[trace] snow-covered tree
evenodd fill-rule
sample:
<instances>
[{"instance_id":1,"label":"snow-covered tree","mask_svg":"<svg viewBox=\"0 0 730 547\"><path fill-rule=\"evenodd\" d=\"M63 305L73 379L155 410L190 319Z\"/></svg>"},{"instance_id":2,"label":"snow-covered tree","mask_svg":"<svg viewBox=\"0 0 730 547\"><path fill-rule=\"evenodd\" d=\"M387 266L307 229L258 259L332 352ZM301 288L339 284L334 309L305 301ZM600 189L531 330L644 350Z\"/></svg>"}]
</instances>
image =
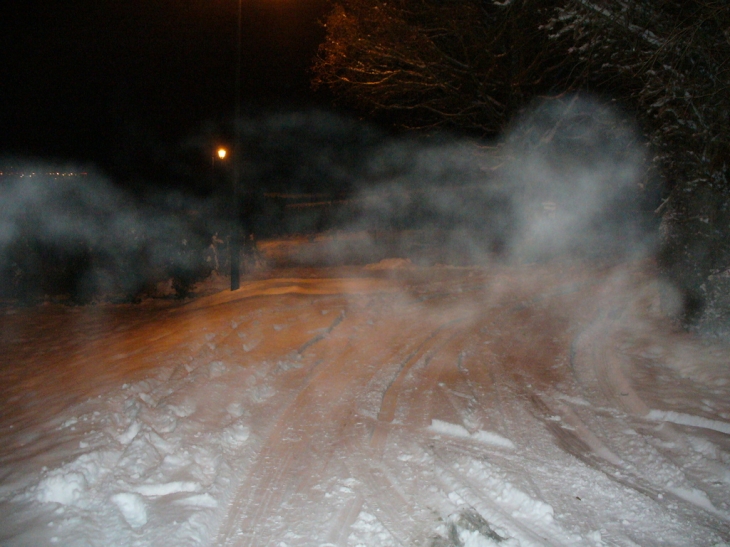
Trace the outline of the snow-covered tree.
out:
<instances>
[{"instance_id":1,"label":"snow-covered tree","mask_svg":"<svg viewBox=\"0 0 730 547\"><path fill-rule=\"evenodd\" d=\"M632 110L641 121L655 153L655 164L667 184L668 193L660 208L665 226L664 264L697 299L712 299L721 274L730 268L730 75L730 7L726 0L677 0L626 2L615 0L570 0L561 3L545 29L550 39L566 50L575 64L572 85L597 89L610 94Z\"/></svg>"},{"instance_id":2,"label":"snow-covered tree","mask_svg":"<svg viewBox=\"0 0 730 547\"><path fill-rule=\"evenodd\" d=\"M314 85L329 87L341 101L409 128L457 127L487 135L499 133L510 118L539 95L555 96L567 91L589 91L607 97L637 118L652 152L654 167L667 186L658 212L664 220L664 267L696 301L712 296L711 281L730 269L730 7L726 0L560 0L552 3L545 0L339 0L326 21L327 36L314 67Z\"/></svg>"},{"instance_id":3,"label":"snow-covered tree","mask_svg":"<svg viewBox=\"0 0 730 547\"><path fill-rule=\"evenodd\" d=\"M495 135L524 102L537 93L547 91L555 81L554 74L562 62L547 47L540 25L547 22L548 13L542 0L518 0L501 2L476 0L342 0L335 5L326 22L327 35L314 66L314 85L331 88L338 98L371 114L385 116L403 126L420 128L456 127L487 135Z\"/></svg>"}]
</instances>

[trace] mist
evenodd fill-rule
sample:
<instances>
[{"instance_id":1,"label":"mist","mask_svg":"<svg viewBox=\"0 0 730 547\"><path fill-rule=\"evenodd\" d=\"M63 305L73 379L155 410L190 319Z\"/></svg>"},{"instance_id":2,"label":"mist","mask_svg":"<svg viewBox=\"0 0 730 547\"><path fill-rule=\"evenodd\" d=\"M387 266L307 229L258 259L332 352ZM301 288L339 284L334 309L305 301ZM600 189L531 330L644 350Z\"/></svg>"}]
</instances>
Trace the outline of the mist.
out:
<instances>
[{"instance_id":1,"label":"mist","mask_svg":"<svg viewBox=\"0 0 730 547\"><path fill-rule=\"evenodd\" d=\"M3 296L30 301L49 295L84 303L98 298L126 300L144 290L155 295L155 284L176 278L179 292L185 290L185 283L206 274L206 257L201 255L211 241L210 233L216 221L215 217L206 223L201 217L207 213L206 204L178 193L168 193L144 200L133 197L103 175L88 168L68 165L61 167L41 162L16 162L12 172L4 175L0 188L0 267L4 281Z\"/></svg>"},{"instance_id":2,"label":"mist","mask_svg":"<svg viewBox=\"0 0 730 547\"><path fill-rule=\"evenodd\" d=\"M565 258L620 260L650 255L657 247L658 223L653 213L658 184L652 177L646 148L628 117L602 103L574 96L536 104L510 126L502 138L488 142L451 135L416 136L391 134L350 118L318 110L266 114L239 120L242 137L241 192L244 197L240 224L248 241L306 235L309 241L268 264L315 265L366 264L388 258L406 259L417 265L448 264L522 263ZM0 267L5 282L4 297L30 299L62 294L79 303L104 297L124 301L142 294L187 296L193 284L214 271L226 274L229 229L230 166L224 166L206 200L170 190L150 192L140 200L94 169L15 161L15 172L25 176L4 176L0 189Z\"/></svg>"},{"instance_id":3,"label":"mist","mask_svg":"<svg viewBox=\"0 0 730 547\"><path fill-rule=\"evenodd\" d=\"M652 170L647 147L630 118L619 111L597 101L572 96L536 104L510 126L501 138L488 142L445 134L425 137L387 135L371 127L329 114L315 113L276 116L244 131L255 144L259 160L250 162L253 186L280 188L285 179L299 192L320 192L312 203L286 204L290 215L282 215L281 224L289 224L284 233L364 233L368 240L358 242L365 259L406 257L417 263L481 264L496 260L510 262L543 261L561 257L608 260L619 260L655 253L659 222L655 214L661 183ZM297 260L311 263L352 261L352 243L340 244L335 239L312 246L310 258L299 248ZM273 156L287 161L266 161Z\"/></svg>"},{"instance_id":4,"label":"mist","mask_svg":"<svg viewBox=\"0 0 730 547\"><path fill-rule=\"evenodd\" d=\"M658 241L649 153L627 117L599 103L570 98L534 106L498 140L488 142L449 135L425 137L394 135L327 112L282 113L241 120L244 143L242 228L254 236L243 260L257 259L238 291L227 291L225 244L230 235L230 173L221 165L221 183L207 200L168 190L135 196L93 169L54 170L38 161L16 170L34 176L1 177L0 254L7 298L83 303L191 295L196 299L140 305L36 306L29 310L3 309L2 421L5 477L0 525L9 544L76 544L102 537L109 545L232 544L361 545L596 544L602 541L688 545L727 538L728 486L723 433L729 432L727 350L680 331L667 319L653 257Z\"/></svg>"}]
</instances>

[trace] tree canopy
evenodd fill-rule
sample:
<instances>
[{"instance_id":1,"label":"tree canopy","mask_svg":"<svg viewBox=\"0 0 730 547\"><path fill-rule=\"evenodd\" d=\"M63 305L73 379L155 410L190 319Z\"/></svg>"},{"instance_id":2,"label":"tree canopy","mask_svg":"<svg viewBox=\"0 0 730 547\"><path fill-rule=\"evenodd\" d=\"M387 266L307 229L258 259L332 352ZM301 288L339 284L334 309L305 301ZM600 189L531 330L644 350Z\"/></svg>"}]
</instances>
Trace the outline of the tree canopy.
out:
<instances>
[{"instance_id":1,"label":"tree canopy","mask_svg":"<svg viewBox=\"0 0 730 547\"><path fill-rule=\"evenodd\" d=\"M549 90L558 80L555 71L561 64L552 50L543 47L544 35L540 27L547 22L548 12L536 0L525 0L515 5L469 0L398 0L387 2L368 0L349 0L335 5L326 22L327 36L314 67L314 85L330 87L340 99L375 115L384 114L406 127L457 127L485 134L496 134L525 99Z\"/></svg>"}]
</instances>

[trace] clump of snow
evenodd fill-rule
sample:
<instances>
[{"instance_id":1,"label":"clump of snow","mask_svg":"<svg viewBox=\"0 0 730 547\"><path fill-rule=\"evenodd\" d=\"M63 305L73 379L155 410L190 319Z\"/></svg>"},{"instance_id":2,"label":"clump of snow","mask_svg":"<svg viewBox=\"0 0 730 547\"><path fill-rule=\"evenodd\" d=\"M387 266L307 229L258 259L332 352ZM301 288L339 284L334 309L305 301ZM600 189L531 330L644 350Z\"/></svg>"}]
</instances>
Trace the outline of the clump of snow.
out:
<instances>
[{"instance_id":1,"label":"clump of snow","mask_svg":"<svg viewBox=\"0 0 730 547\"><path fill-rule=\"evenodd\" d=\"M173 482L158 484L143 484L132 487L134 491L145 496L150 497L166 496L172 494L178 493L197 492L201 489L201 485L194 482L184 481L175 481Z\"/></svg>"},{"instance_id":2,"label":"clump of snow","mask_svg":"<svg viewBox=\"0 0 730 547\"><path fill-rule=\"evenodd\" d=\"M146 525L148 520L146 506L142 497L133 493L122 492L112 496L111 501L117 506L125 520L134 530Z\"/></svg>"},{"instance_id":3,"label":"clump of snow","mask_svg":"<svg viewBox=\"0 0 730 547\"><path fill-rule=\"evenodd\" d=\"M496 446L513 449L516 447L513 442L495 433L489 431L479 430L472 434L471 438L481 443Z\"/></svg>"},{"instance_id":4,"label":"clump of snow","mask_svg":"<svg viewBox=\"0 0 730 547\"><path fill-rule=\"evenodd\" d=\"M218 501L214 497L207 493L201 494L174 500L173 504L182 505L205 508L218 508Z\"/></svg>"},{"instance_id":5,"label":"clump of snow","mask_svg":"<svg viewBox=\"0 0 730 547\"><path fill-rule=\"evenodd\" d=\"M435 432L441 434L449 435L457 437L469 438L471 436L467 429L460 425L451 423L436 419L433 419L431 423L430 429Z\"/></svg>"},{"instance_id":6,"label":"clump of snow","mask_svg":"<svg viewBox=\"0 0 730 547\"><path fill-rule=\"evenodd\" d=\"M97 486L108 473L110 464L114 461L116 457L113 451L98 450L81 455L74 460L56 469L42 471L42 477L36 486L29 491L30 497L42 503L56 503L70 506L87 507L89 491ZM19 497L22 499L28 495Z\"/></svg>"},{"instance_id":7,"label":"clump of snow","mask_svg":"<svg viewBox=\"0 0 730 547\"><path fill-rule=\"evenodd\" d=\"M674 486L668 486L668 490L680 498L698 506L712 513L720 515L726 520L730 520L730 513L724 514L716 508L710 500L706 492L703 491L696 488L685 488Z\"/></svg>"},{"instance_id":8,"label":"clump of snow","mask_svg":"<svg viewBox=\"0 0 730 547\"><path fill-rule=\"evenodd\" d=\"M429 429L436 433L456 437L470 439L484 444L506 448L514 449L515 445L509 440L493 432L481 430L471 433L464 427L458 424L454 424L437 419L433 419Z\"/></svg>"},{"instance_id":9,"label":"clump of snow","mask_svg":"<svg viewBox=\"0 0 730 547\"><path fill-rule=\"evenodd\" d=\"M79 503L88 487L86 479L81 472L58 470L54 470L47 475L38 485L35 498L40 502L45 503L58 503L64 505L73 505Z\"/></svg>"},{"instance_id":10,"label":"clump of snow","mask_svg":"<svg viewBox=\"0 0 730 547\"><path fill-rule=\"evenodd\" d=\"M125 432L117 437L118 442L122 444L126 445L132 442L139 432L141 427L142 426L136 421L131 424Z\"/></svg>"},{"instance_id":11,"label":"clump of snow","mask_svg":"<svg viewBox=\"0 0 730 547\"><path fill-rule=\"evenodd\" d=\"M247 441L250 435L250 431L248 427L241 423L237 423L230 426L223 431L222 436L223 441L230 446L236 447L241 445Z\"/></svg>"},{"instance_id":12,"label":"clump of snow","mask_svg":"<svg viewBox=\"0 0 730 547\"><path fill-rule=\"evenodd\" d=\"M712 420L697 416L671 411L651 410L646 416L647 419L655 421L663 421L683 425L709 429L730 435L730 423L717 420Z\"/></svg>"}]
</instances>

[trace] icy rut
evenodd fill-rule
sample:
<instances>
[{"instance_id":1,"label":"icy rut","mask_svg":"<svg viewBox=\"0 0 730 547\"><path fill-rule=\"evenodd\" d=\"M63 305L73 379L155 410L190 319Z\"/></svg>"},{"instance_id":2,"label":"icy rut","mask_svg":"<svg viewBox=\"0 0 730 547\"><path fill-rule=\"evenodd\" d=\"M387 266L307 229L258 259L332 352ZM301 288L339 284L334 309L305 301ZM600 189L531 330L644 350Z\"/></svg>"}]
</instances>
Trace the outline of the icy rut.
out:
<instances>
[{"instance_id":1,"label":"icy rut","mask_svg":"<svg viewBox=\"0 0 730 547\"><path fill-rule=\"evenodd\" d=\"M564 264L524 267L375 269L347 270L347 277L327 277L340 272L310 270L307 277L271 277L179 306L98 307L93 318L80 311L47 307L4 315L0 465L0 545L32 545L399 546L715 546L730 541L730 376L727 352L673 331L658 313L654 280L642 268L606 269Z\"/></svg>"}]
</instances>

